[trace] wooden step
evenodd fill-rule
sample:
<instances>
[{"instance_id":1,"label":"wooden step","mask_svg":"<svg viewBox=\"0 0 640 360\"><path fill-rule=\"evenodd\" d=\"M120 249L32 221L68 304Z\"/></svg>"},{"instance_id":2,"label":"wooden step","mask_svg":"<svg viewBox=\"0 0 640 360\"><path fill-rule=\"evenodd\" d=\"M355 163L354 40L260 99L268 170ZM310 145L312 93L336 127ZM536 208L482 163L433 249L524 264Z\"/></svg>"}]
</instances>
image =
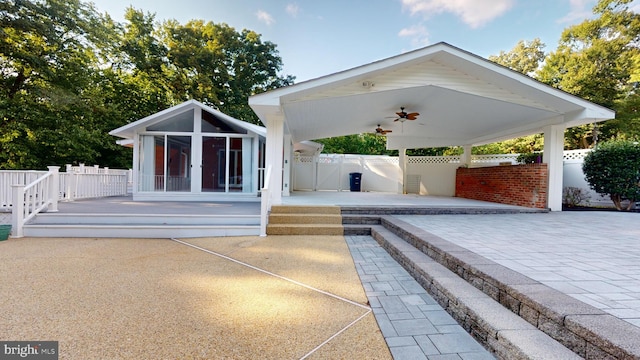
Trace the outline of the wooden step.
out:
<instances>
[{"instance_id":1,"label":"wooden step","mask_svg":"<svg viewBox=\"0 0 640 360\"><path fill-rule=\"evenodd\" d=\"M342 236L344 233L344 229L342 225L332 224L325 225L313 224L267 224L267 234L270 235L331 235Z\"/></svg>"},{"instance_id":2,"label":"wooden step","mask_svg":"<svg viewBox=\"0 0 640 360\"><path fill-rule=\"evenodd\" d=\"M271 214L330 214L341 215L341 208L338 206L317 206L295 205L274 205L271 209Z\"/></svg>"},{"instance_id":3,"label":"wooden step","mask_svg":"<svg viewBox=\"0 0 640 360\"><path fill-rule=\"evenodd\" d=\"M342 218L340 215L332 214L310 214L300 213L302 214L294 213L278 213L274 214L272 213L269 217L269 223L272 224L342 224Z\"/></svg>"},{"instance_id":4,"label":"wooden step","mask_svg":"<svg viewBox=\"0 0 640 360\"><path fill-rule=\"evenodd\" d=\"M280 205L272 207L267 228L267 235L344 235L344 229L342 225L341 209L337 206L308 206L302 205L288 206Z\"/></svg>"}]
</instances>

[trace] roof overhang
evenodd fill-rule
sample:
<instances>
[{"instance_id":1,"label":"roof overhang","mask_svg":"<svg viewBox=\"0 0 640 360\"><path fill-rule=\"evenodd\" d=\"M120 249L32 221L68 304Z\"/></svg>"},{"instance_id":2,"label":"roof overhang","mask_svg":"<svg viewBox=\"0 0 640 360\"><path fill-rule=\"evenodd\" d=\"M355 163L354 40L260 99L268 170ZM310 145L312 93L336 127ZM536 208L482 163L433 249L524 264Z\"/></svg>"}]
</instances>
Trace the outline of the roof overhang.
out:
<instances>
[{"instance_id":1,"label":"roof overhang","mask_svg":"<svg viewBox=\"0 0 640 360\"><path fill-rule=\"evenodd\" d=\"M387 148L394 149L465 145L478 145L541 132L549 125L570 127L608 120L616 116L613 111L544 84L524 75L444 43L438 44L355 68L253 96L249 100L249 104L263 122L270 116L284 116L285 130L295 142L345 135L372 132L379 125L394 132L388 134ZM408 112L420 112L418 120L393 121L401 106Z\"/></svg>"}]
</instances>

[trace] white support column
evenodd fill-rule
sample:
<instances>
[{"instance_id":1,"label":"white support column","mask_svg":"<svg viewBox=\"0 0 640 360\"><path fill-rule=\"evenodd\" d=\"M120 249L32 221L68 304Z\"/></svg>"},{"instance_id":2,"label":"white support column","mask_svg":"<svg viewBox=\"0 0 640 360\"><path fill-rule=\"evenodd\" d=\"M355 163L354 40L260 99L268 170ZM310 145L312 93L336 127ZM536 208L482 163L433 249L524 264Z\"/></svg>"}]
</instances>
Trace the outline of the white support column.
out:
<instances>
[{"instance_id":1,"label":"white support column","mask_svg":"<svg viewBox=\"0 0 640 360\"><path fill-rule=\"evenodd\" d=\"M283 180L282 178L284 142L284 116L280 114L281 115L268 115L266 121L267 134L266 135L266 160L267 168L271 165L272 169L270 182L268 186L270 190L271 202L272 205L280 205L282 202L282 192Z\"/></svg>"},{"instance_id":2,"label":"white support column","mask_svg":"<svg viewBox=\"0 0 640 360\"><path fill-rule=\"evenodd\" d=\"M460 160L461 166L470 167L471 165L472 145L464 145L463 148L463 152L461 156L460 155Z\"/></svg>"},{"instance_id":3,"label":"white support column","mask_svg":"<svg viewBox=\"0 0 640 360\"><path fill-rule=\"evenodd\" d=\"M401 182L398 187L398 194L406 194L407 192L406 186L407 176L406 170L407 168L407 162L406 149L403 148L398 150L399 152L399 164L401 175Z\"/></svg>"},{"instance_id":4,"label":"white support column","mask_svg":"<svg viewBox=\"0 0 640 360\"><path fill-rule=\"evenodd\" d=\"M291 170L291 165L293 152L293 148L292 144L291 135L284 135L283 138L284 141L283 146L283 154L284 158L283 171L283 181L282 196L290 196L290 185L292 181Z\"/></svg>"},{"instance_id":5,"label":"white support column","mask_svg":"<svg viewBox=\"0 0 640 360\"><path fill-rule=\"evenodd\" d=\"M132 195L138 192L139 188L139 184L142 165L140 162L144 157L143 150L141 146L141 136L136 132L133 137L133 158L131 176L130 178L131 182L131 187Z\"/></svg>"},{"instance_id":6,"label":"white support column","mask_svg":"<svg viewBox=\"0 0 640 360\"><path fill-rule=\"evenodd\" d=\"M49 194L50 198L50 204L46 212L58 212L59 190L59 172L60 166L48 166L49 171L51 174Z\"/></svg>"},{"instance_id":7,"label":"white support column","mask_svg":"<svg viewBox=\"0 0 640 360\"><path fill-rule=\"evenodd\" d=\"M552 125L544 128L544 145L543 162L547 164L548 170L548 193L547 204L551 211L562 211L563 173L563 162L564 140L564 126Z\"/></svg>"},{"instance_id":8,"label":"white support column","mask_svg":"<svg viewBox=\"0 0 640 360\"><path fill-rule=\"evenodd\" d=\"M24 209L25 207L25 199L24 192L25 184L11 184L13 190L12 197L12 237L18 238L23 237Z\"/></svg>"}]
</instances>

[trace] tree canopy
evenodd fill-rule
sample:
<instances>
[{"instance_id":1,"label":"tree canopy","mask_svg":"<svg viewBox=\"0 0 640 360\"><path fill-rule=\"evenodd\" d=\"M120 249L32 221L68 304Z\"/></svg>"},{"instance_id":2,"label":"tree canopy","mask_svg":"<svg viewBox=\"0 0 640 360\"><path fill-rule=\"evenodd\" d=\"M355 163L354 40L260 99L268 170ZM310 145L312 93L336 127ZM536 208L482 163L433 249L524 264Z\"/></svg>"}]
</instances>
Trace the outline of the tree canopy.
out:
<instances>
[{"instance_id":1,"label":"tree canopy","mask_svg":"<svg viewBox=\"0 0 640 360\"><path fill-rule=\"evenodd\" d=\"M131 156L128 150L117 145L109 131L189 99L195 99L237 118L256 123L258 119L248 106L248 97L254 94L293 83L295 77L281 75L282 63L275 44L262 40L260 34L246 29L238 31L228 25L194 20L181 24L174 20L156 21L155 15L131 8L125 9L125 23L114 22L108 14L100 14L91 3L78 0L5 0L0 3L0 63L2 71L0 82L0 169L33 169L79 162L115 167L130 166Z\"/></svg>"}]
</instances>

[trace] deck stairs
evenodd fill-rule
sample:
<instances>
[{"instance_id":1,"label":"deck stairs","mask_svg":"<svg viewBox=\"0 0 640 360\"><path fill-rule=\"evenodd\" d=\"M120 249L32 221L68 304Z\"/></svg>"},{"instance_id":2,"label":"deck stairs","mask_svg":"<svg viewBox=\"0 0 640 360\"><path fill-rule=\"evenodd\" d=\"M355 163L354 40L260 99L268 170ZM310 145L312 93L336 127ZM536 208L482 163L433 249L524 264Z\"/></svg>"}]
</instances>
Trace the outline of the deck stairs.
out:
<instances>
[{"instance_id":1,"label":"deck stairs","mask_svg":"<svg viewBox=\"0 0 640 360\"><path fill-rule=\"evenodd\" d=\"M172 238L232 236L242 236L259 235L260 229L260 215L240 215L152 214L143 214L55 213L40 213L32 221L24 226L24 237L84 237L107 238Z\"/></svg>"},{"instance_id":2,"label":"deck stairs","mask_svg":"<svg viewBox=\"0 0 640 360\"><path fill-rule=\"evenodd\" d=\"M343 235L344 233L342 222L341 210L339 206L316 206L294 205L278 205L272 207L269 217L269 222L267 226L267 235Z\"/></svg>"}]
</instances>

